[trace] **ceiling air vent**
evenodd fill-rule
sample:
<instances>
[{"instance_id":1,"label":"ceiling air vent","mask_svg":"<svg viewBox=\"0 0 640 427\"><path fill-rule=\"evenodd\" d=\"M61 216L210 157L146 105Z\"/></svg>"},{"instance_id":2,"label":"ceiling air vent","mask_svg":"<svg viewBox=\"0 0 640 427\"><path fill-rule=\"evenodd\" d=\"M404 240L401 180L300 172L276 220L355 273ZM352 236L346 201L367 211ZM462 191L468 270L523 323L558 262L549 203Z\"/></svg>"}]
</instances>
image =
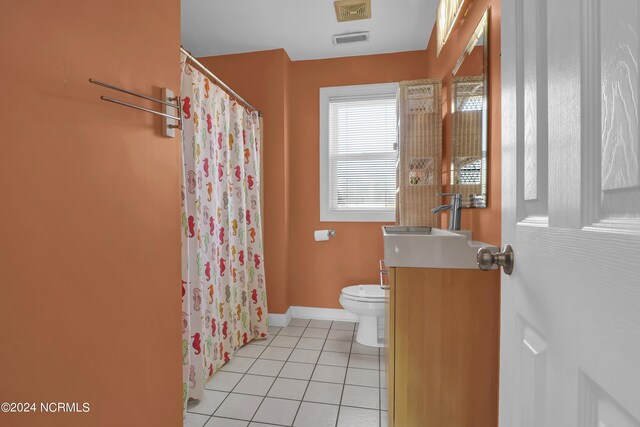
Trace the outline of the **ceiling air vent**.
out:
<instances>
[{"instance_id":1,"label":"ceiling air vent","mask_svg":"<svg viewBox=\"0 0 640 427\"><path fill-rule=\"evenodd\" d=\"M342 22L366 19L371 18L371 0L339 0L334 2L338 22Z\"/></svg>"},{"instance_id":2,"label":"ceiling air vent","mask_svg":"<svg viewBox=\"0 0 640 427\"><path fill-rule=\"evenodd\" d=\"M355 32L353 33L348 33L336 35L333 36L333 44L336 45L348 44L349 43L365 42L369 40L369 32Z\"/></svg>"}]
</instances>

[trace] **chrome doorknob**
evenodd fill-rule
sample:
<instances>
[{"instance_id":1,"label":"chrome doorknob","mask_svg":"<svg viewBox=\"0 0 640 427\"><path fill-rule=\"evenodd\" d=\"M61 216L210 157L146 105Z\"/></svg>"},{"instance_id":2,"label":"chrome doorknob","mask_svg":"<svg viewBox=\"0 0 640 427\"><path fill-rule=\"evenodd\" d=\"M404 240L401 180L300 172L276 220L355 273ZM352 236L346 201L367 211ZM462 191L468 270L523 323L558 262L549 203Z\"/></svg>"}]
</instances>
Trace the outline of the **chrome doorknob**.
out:
<instances>
[{"instance_id":1,"label":"chrome doorknob","mask_svg":"<svg viewBox=\"0 0 640 427\"><path fill-rule=\"evenodd\" d=\"M510 244L506 244L502 252L493 253L489 248L485 247L479 249L477 255L477 263L480 269L486 271L494 269L494 266L502 267L505 274L510 275L512 274L514 263L514 253Z\"/></svg>"}]
</instances>

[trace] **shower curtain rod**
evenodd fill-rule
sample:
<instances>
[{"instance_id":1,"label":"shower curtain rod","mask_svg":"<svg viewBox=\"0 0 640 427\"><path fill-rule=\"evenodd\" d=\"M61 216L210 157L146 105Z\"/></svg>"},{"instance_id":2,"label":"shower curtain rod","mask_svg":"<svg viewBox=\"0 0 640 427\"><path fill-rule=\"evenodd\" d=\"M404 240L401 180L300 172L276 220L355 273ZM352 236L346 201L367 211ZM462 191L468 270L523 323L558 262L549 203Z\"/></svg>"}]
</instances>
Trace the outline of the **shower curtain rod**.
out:
<instances>
[{"instance_id":1,"label":"shower curtain rod","mask_svg":"<svg viewBox=\"0 0 640 427\"><path fill-rule=\"evenodd\" d=\"M185 49L181 45L181 51L186 57L189 60L200 68L200 71L204 72L208 77L212 79L217 83L234 98L252 110L258 112L259 116L262 116L262 113L254 107L247 101L239 95L232 89L220 79L209 70L207 68Z\"/></svg>"}]
</instances>

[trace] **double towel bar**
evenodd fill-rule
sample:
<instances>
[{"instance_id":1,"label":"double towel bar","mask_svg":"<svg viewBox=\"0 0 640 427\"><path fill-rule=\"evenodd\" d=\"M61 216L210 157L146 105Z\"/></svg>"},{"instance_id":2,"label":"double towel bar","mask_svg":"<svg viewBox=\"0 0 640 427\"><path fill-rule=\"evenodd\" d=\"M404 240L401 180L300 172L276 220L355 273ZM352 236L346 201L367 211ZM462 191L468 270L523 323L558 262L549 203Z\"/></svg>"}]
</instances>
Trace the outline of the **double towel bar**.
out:
<instances>
[{"instance_id":1,"label":"double towel bar","mask_svg":"<svg viewBox=\"0 0 640 427\"><path fill-rule=\"evenodd\" d=\"M162 117L162 135L169 137L174 137L176 129L182 129L182 118L180 113L181 103L180 97L175 95L174 92L167 88L162 88L162 97L159 99L135 92L107 83L90 78L90 83L150 101L161 105L162 111L159 111L107 96L100 96L101 100L113 103L153 114ZM257 111L252 105L234 91L226 84L209 70L185 49L181 47L181 51L184 56L183 60L191 62L192 66L196 67L210 79L219 86L232 98L237 102L245 107L249 111ZM262 115L258 110L258 115Z\"/></svg>"},{"instance_id":2,"label":"double towel bar","mask_svg":"<svg viewBox=\"0 0 640 427\"><path fill-rule=\"evenodd\" d=\"M181 118L179 114L180 109L180 98L174 95L170 89L166 88L162 88L162 95L163 99L159 99L118 87L114 85L90 78L89 82L96 85L137 97L162 105L162 111L159 111L103 95L99 99L109 102L147 112L162 117L162 121L163 135L169 137L175 137L175 129L181 129ZM175 109L178 114L170 114L171 109Z\"/></svg>"}]
</instances>

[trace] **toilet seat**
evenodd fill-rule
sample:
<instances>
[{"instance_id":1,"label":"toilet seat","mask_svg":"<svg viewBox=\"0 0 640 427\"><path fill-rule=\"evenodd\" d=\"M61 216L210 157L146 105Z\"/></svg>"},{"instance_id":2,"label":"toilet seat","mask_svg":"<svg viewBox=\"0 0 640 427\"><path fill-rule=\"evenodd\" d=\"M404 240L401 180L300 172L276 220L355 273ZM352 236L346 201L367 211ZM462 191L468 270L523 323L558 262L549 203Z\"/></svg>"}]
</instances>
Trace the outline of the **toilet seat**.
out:
<instances>
[{"instance_id":1,"label":"toilet seat","mask_svg":"<svg viewBox=\"0 0 640 427\"><path fill-rule=\"evenodd\" d=\"M343 288L341 295L346 299L353 301L372 303L385 303L385 294L383 289L381 289L379 285L354 285Z\"/></svg>"}]
</instances>

